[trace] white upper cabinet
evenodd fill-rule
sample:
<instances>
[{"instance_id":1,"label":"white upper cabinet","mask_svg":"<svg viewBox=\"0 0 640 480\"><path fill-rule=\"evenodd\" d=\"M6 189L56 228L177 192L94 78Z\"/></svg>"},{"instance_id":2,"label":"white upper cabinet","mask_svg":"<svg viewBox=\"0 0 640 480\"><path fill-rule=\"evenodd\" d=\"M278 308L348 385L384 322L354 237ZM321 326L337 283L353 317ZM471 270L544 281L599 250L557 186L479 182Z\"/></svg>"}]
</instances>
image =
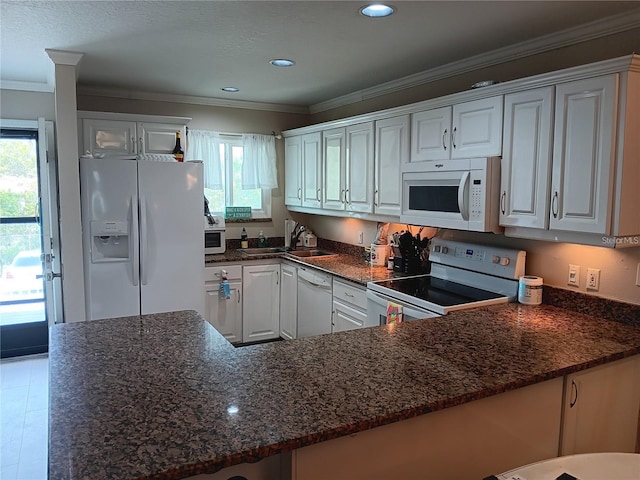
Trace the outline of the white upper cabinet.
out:
<instances>
[{"instance_id":1,"label":"white upper cabinet","mask_svg":"<svg viewBox=\"0 0 640 480\"><path fill-rule=\"evenodd\" d=\"M372 121L346 127L346 190L345 194L346 200L346 210L356 212L371 213L373 209L374 177L373 165L374 153L374 126Z\"/></svg>"},{"instance_id":2,"label":"white upper cabinet","mask_svg":"<svg viewBox=\"0 0 640 480\"><path fill-rule=\"evenodd\" d=\"M374 172L375 178L374 201L374 213L378 214L399 216L401 208L401 164L409 162L410 137L409 132L410 125L409 114L375 121L375 150L374 157L375 165Z\"/></svg>"},{"instance_id":3,"label":"white upper cabinet","mask_svg":"<svg viewBox=\"0 0 640 480\"><path fill-rule=\"evenodd\" d=\"M373 209L373 122L366 122L361 124L351 125L346 127L322 131L323 177L323 193L322 208L327 209L371 213Z\"/></svg>"},{"instance_id":4,"label":"white upper cabinet","mask_svg":"<svg viewBox=\"0 0 640 480\"><path fill-rule=\"evenodd\" d=\"M302 173L301 136L285 137L285 204L299 207L302 203Z\"/></svg>"},{"instance_id":5,"label":"white upper cabinet","mask_svg":"<svg viewBox=\"0 0 640 480\"><path fill-rule=\"evenodd\" d=\"M614 165L617 104L617 74L560 84L556 88L556 95L550 229L603 234L609 234L612 169Z\"/></svg>"},{"instance_id":6,"label":"white upper cabinet","mask_svg":"<svg viewBox=\"0 0 640 480\"><path fill-rule=\"evenodd\" d=\"M302 206L319 208L321 205L322 182L321 184L322 175L321 152L321 136L320 132L303 135L301 138L302 168Z\"/></svg>"},{"instance_id":7,"label":"white upper cabinet","mask_svg":"<svg viewBox=\"0 0 640 480\"><path fill-rule=\"evenodd\" d=\"M319 132L285 138L285 204L292 206L302 206L318 208L321 206L321 183L322 175L321 152L321 136Z\"/></svg>"},{"instance_id":8,"label":"white upper cabinet","mask_svg":"<svg viewBox=\"0 0 640 480\"><path fill-rule=\"evenodd\" d=\"M345 143L345 128L337 128L322 132L323 177L323 186L322 207L325 209L344 210L346 200L345 195L346 185L345 158L346 154Z\"/></svg>"},{"instance_id":9,"label":"white upper cabinet","mask_svg":"<svg viewBox=\"0 0 640 480\"><path fill-rule=\"evenodd\" d=\"M88 152L94 155L119 156L135 155L138 149L137 142L136 122L94 119L82 119L83 145L82 154Z\"/></svg>"},{"instance_id":10,"label":"white upper cabinet","mask_svg":"<svg viewBox=\"0 0 640 480\"><path fill-rule=\"evenodd\" d=\"M412 114L410 162L429 161L436 161L465 158L497 156L501 155L502 136L503 96L497 96L457 104L450 107L444 107Z\"/></svg>"},{"instance_id":11,"label":"white upper cabinet","mask_svg":"<svg viewBox=\"0 0 640 480\"><path fill-rule=\"evenodd\" d=\"M183 125L144 122L137 123L138 143L138 153L153 154L163 154L172 153L176 143L176 132L181 132L181 148L186 151L185 129Z\"/></svg>"},{"instance_id":12,"label":"white upper cabinet","mask_svg":"<svg viewBox=\"0 0 640 480\"><path fill-rule=\"evenodd\" d=\"M500 226L518 226L536 228L547 228L549 215L549 198L552 146L554 87L547 87L538 89L505 95L504 130L502 153L501 173Z\"/></svg>"},{"instance_id":13,"label":"white upper cabinet","mask_svg":"<svg viewBox=\"0 0 640 480\"><path fill-rule=\"evenodd\" d=\"M132 156L140 154L171 154L175 146L176 140L176 132L181 132L181 148L186 151L186 125L191 118L151 116L147 115L121 114L106 112L93 112L83 111L78 113L79 137L81 144L79 150L81 155L88 152L94 155L107 157L124 156Z\"/></svg>"}]
</instances>

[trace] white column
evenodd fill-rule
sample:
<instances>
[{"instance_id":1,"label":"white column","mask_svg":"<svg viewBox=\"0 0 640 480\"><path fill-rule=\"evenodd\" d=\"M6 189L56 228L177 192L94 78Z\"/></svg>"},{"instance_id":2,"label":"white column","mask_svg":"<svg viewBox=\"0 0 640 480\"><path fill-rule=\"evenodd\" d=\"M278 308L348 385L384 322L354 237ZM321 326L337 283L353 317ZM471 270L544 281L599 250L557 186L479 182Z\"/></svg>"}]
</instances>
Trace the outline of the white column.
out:
<instances>
[{"instance_id":1,"label":"white column","mask_svg":"<svg viewBox=\"0 0 640 480\"><path fill-rule=\"evenodd\" d=\"M80 199L76 89L76 66L84 54L80 53L46 49L47 53L55 65L55 103L56 137L60 218L61 249L64 322L85 321L85 304L82 236Z\"/></svg>"}]
</instances>

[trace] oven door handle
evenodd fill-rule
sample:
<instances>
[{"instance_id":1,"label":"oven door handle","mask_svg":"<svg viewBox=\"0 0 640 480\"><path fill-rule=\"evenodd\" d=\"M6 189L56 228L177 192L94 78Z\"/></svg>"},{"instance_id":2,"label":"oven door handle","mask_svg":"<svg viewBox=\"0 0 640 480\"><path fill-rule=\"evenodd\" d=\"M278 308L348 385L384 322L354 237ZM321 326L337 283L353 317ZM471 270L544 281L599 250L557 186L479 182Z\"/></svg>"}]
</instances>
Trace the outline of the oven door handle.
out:
<instances>
[{"instance_id":1,"label":"oven door handle","mask_svg":"<svg viewBox=\"0 0 640 480\"><path fill-rule=\"evenodd\" d=\"M469 217L467 201L468 195L470 171L465 171L461 178L460 183L458 189L458 204L459 210L463 220L468 221Z\"/></svg>"}]
</instances>

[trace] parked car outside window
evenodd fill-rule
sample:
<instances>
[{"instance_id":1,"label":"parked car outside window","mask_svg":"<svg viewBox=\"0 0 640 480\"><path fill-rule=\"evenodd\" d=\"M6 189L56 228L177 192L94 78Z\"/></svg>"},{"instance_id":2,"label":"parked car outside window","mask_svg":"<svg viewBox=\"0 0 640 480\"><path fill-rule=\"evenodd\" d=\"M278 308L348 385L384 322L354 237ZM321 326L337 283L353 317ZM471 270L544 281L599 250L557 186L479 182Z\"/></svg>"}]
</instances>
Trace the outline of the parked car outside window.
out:
<instances>
[{"instance_id":1,"label":"parked car outside window","mask_svg":"<svg viewBox=\"0 0 640 480\"><path fill-rule=\"evenodd\" d=\"M42 300L44 296L43 293L43 273L40 250L20 251L14 258L9 266L5 266L0 283L0 301Z\"/></svg>"}]
</instances>

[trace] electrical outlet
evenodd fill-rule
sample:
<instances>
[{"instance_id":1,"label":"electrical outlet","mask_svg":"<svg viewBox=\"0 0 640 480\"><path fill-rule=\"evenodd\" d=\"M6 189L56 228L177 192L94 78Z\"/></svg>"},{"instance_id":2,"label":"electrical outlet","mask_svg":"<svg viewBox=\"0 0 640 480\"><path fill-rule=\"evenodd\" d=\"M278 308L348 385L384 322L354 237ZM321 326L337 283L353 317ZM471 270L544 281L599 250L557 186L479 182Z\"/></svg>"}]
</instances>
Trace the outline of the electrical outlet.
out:
<instances>
[{"instance_id":1,"label":"electrical outlet","mask_svg":"<svg viewBox=\"0 0 640 480\"><path fill-rule=\"evenodd\" d=\"M576 265L571 265L570 263L569 267L569 271L568 275L567 284L570 285L578 287L580 286L580 266Z\"/></svg>"},{"instance_id":2,"label":"electrical outlet","mask_svg":"<svg viewBox=\"0 0 640 480\"><path fill-rule=\"evenodd\" d=\"M600 274L600 270L593 268L588 268L587 273L587 289L592 290L599 291Z\"/></svg>"},{"instance_id":3,"label":"electrical outlet","mask_svg":"<svg viewBox=\"0 0 640 480\"><path fill-rule=\"evenodd\" d=\"M640 288L640 261L637 266L636 281L636 286L639 286Z\"/></svg>"},{"instance_id":4,"label":"electrical outlet","mask_svg":"<svg viewBox=\"0 0 640 480\"><path fill-rule=\"evenodd\" d=\"M362 245L363 243L363 233L361 230L358 235L358 244Z\"/></svg>"}]
</instances>

